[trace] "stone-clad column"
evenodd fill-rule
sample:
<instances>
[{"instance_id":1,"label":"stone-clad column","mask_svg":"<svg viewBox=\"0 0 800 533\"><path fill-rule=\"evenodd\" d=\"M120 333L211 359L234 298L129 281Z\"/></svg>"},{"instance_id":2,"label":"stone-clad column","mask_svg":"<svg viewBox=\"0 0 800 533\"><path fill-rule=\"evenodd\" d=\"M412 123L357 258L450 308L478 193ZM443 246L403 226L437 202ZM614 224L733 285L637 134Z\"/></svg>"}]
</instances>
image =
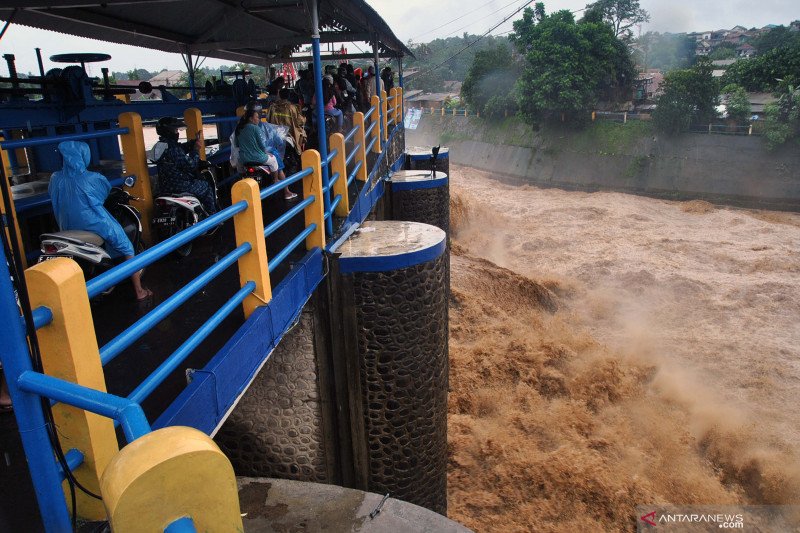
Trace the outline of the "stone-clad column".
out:
<instances>
[{"instance_id":1,"label":"stone-clad column","mask_svg":"<svg viewBox=\"0 0 800 533\"><path fill-rule=\"evenodd\" d=\"M391 187L392 219L424 223L436 226L449 234L449 180L447 174L438 171L434 173L428 170L405 170L394 173L390 179Z\"/></svg>"},{"instance_id":2,"label":"stone-clad column","mask_svg":"<svg viewBox=\"0 0 800 533\"><path fill-rule=\"evenodd\" d=\"M351 313L352 319L344 319L343 335L353 335L356 339L346 356L349 372L352 439L354 449L356 476L365 490L382 493L446 514L448 348L447 265L446 233L437 227L413 222L380 221L365 224L336 251L340 254L333 269L339 273L339 287L343 294L344 313Z\"/></svg>"}]
</instances>

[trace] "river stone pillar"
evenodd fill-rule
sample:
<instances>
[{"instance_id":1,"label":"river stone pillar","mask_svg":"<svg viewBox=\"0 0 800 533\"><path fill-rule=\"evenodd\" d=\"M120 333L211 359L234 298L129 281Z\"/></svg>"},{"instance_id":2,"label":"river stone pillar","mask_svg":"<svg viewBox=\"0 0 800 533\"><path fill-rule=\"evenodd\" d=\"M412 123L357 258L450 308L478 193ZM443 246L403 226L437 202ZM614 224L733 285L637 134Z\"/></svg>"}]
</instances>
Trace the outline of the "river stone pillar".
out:
<instances>
[{"instance_id":1,"label":"river stone pillar","mask_svg":"<svg viewBox=\"0 0 800 533\"><path fill-rule=\"evenodd\" d=\"M428 147L418 147L407 147L405 151L406 159L406 169L411 170L431 170L432 162L432 148ZM436 170L441 171L448 175L450 174L449 167L449 147L441 147L436 162Z\"/></svg>"},{"instance_id":2,"label":"river stone pillar","mask_svg":"<svg viewBox=\"0 0 800 533\"><path fill-rule=\"evenodd\" d=\"M238 476L265 476L302 481L333 482L336 478L336 455L333 449L331 431L326 425L330 418L326 410L329 406L324 385L325 340L320 338L322 320L313 303L309 302L299 318L297 325L287 333L272 353L215 437L217 443L230 460Z\"/></svg>"},{"instance_id":3,"label":"river stone pillar","mask_svg":"<svg viewBox=\"0 0 800 533\"><path fill-rule=\"evenodd\" d=\"M392 211L392 219L419 222L436 226L449 234L449 180L447 174L438 171L434 173L428 170L405 170L393 173L390 179Z\"/></svg>"},{"instance_id":4,"label":"river stone pillar","mask_svg":"<svg viewBox=\"0 0 800 533\"><path fill-rule=\"evenodd\" d=\"M355 476L357 488L391 496L446 515L448 350L447 251L445 231L431 225L402 221L376 221L366 223L338 248L331 273L337 277L344 313L342 335L353 340L345 355Z\"/></svg>"}]
</instances>

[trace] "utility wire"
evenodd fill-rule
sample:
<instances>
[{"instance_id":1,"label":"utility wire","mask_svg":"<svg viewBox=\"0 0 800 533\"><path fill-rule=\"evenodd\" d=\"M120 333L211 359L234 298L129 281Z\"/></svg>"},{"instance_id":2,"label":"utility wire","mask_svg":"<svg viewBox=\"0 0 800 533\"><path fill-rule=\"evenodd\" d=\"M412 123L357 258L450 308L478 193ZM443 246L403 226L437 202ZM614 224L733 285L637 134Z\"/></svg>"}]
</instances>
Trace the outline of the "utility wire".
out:
<instances>
[{"instance_id":1,"label":"utility wire","mask_svg":"<svg viewBox=\"0 0 800 533\"><path fill-rule=\"evenodd\" d=\"M509 20L515 15L531 4L535 0L528 0L528 1L484 33L480 36L444 61L435 66L429 68L425 70L413 74L413 76L418 77L439 68L456 57L481 40L498 27Z\"/></svg>"},{"instance_id":2,"label":"utility wire","mask_svg":"<svg viewBox=\"0 0 800 533\"><path fill-rule=\"evenodd\" d=\"M521 0L516 0L516 1L506 5L480 18L461 27L446 35L445 34L445 38L454 35L463 30L483 20L492 16L498 12L503 10L510 6L519 2Z\"/></svg>"},{"instance_id":3,"label":"utility wire","mask_svg":"<svg viewBox=\"0 0 800 533\"><path fill-rule=\"evenodd\" d=\"M417 39L419 37L426 35L462 19L471 14L481 10L485 8L485 5L481 5L481 6L445 23L437 27L420 34L411 38L412 41ZM520 0L516 0L508 4L493 12L494 13L512 5L518 2Z\"/></svg>"}]
</instances>

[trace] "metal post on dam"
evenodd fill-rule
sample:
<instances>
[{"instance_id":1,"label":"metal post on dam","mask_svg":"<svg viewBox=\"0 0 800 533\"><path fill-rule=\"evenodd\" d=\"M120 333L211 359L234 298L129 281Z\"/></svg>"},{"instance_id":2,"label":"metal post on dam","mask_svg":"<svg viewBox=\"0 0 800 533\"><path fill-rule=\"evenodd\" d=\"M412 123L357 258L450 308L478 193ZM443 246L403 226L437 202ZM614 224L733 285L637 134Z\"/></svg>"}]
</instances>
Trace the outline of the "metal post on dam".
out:
<instances>
[{"instance_id":1,"label":"metal post on dam","mask_svg":"<svg viewBox=\"0 0 800 533\"><path fill-rule=\"evenodd\" d=\"M168 2L134 22L123 4L89 1L81 11L50 6L47 13L12 0L0 8L0 19L90 38L100 26L106 39L135 44L183 54L192 74L198 57L313 64L316 132L300 155L299 168L276 183L261 184L229 167L229 138L239 110L255 95L243 80L197 87L192 78L183 98L162 87L161 101L136 102L120 87L94 85L81 66L68 67L81 94L50 90L62 85L60 70L0 90L0 169L6 272L0 281L0 311L7 347L0 354L42 523L47 533L71 531L74 519L108 524L115 533L146 531L262 531L306 529L389 531L404 530L468 531L447 518L447 400L448 388L449 206L448 167L440 161L437 172L407 169L402 86L385 91L378 76L379 58L398 59L411 53L363 0L311 1L311 22L302 10L291 10L276 19L272 9L248 10L209 0L191 2L220 28L186 26L186 9ZM141 203L144 250L101 271L88 272L66 256L38 262L34 216L53 217L49 194L23 199L12 186L23 164L43 175L59 168L58 143L69 140L91 144L91 164L110 158L117 173L107 177L113 186L130 188ZM225 170L222 181L230 196L218 211L167 237L150 228L157 180L145 149L143 129L163 116L184 118L209 164ZM179 264L183 280L112 332L102 332L103 296L145 268L151 273L212 233L220 244L210 264ZM374 96L341 132L325 132L322 78L326 61L369 60L375 67ZM322 56L320 43L370 42L371 53ZM182 330L169 320L201 299L207 312ZM125 359L134 376L121 386L109 379L112 367ZM148 335L161 328L175 338L169 349L150 343ZM301 43L312 43L311 56L285 55ZM151 360L129 362L136 349L146 350ZM285 188L297 191L297 199L282 201ZM211 139L205 126L216 126L218 139ZM265 26L275 31L269 38L259 38ZM175 43L163 37L177 30Z\"/></svg>"}]
</instances>

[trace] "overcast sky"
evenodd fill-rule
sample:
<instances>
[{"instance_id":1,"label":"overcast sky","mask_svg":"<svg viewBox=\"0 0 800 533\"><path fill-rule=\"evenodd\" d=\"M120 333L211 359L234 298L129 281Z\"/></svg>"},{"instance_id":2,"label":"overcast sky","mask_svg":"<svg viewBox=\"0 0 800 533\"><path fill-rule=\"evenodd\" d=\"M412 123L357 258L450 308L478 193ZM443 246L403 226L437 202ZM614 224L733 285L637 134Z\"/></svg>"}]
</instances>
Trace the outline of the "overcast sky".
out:
<instances>
[{"instance_id":1,"label":"overcast sky","mask_svg":"<svg viewBox=\"0 0 800 533\"><path fill-rule=\"evenodd\" d=\"M526 0L437 0L367 0L388 23L402 41L426 42L435 38L461 34L466 31L475 34L481 34L524 5ZM683 32L728 28L738 25L748 27L761 27L767 24L786 24L800 17L800 0L640 0L641 6L650 12L651 22L642 26L642 31ZM99 66L107 66L113 71L123 71L138 67L153 71L165 68L186 70L179 55L106 43L39 30L12 24L0 43L0 53L15 53L19 72L38 72L34 48L42 47L46 70L54 66L47 59L50 55L68 52L105 52L112 55L112 61L95 65L95 71L90 75L100 75ZM552 0L545 2L547 11L551 12L561 9L579 10L586 5L587 0ZM493 31L494 36L511 31L511 20L521 15L517 14L510 20ZM217 66L232 62L208 59L203 66ZM6 67L0 64L0 74L7 75Z\"/></svg>"}]
</instances>

